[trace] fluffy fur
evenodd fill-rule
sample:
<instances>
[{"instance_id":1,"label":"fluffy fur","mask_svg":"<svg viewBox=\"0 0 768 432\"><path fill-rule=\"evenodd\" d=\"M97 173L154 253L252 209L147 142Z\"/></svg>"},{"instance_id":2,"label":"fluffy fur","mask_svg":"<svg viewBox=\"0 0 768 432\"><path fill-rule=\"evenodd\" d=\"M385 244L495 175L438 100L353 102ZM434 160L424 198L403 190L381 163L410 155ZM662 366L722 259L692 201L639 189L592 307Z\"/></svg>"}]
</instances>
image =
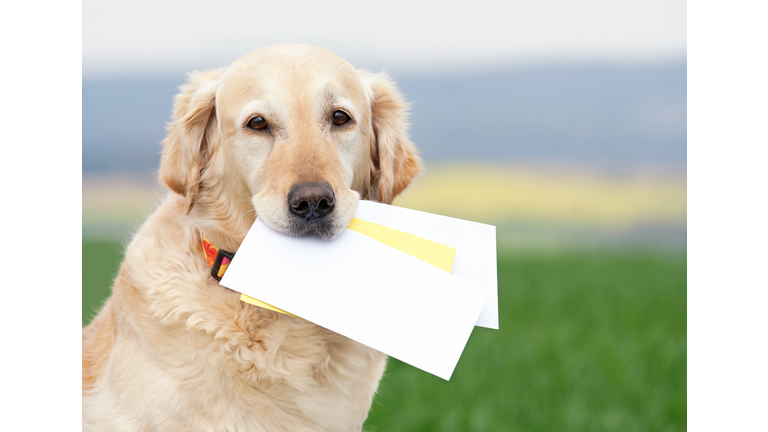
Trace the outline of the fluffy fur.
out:
<instances>
[{"instance_id":1,"label":"fluffy fur","mask_svg":"<svg viewBox=\"0 0 768 432\"><path fill-rule=\"evenodd\" d=\"M407 136L406 103L388 76L357 71L340 58L321 48L290 44L269 47L247 55L224 69L192 74L175 101L173 120L164 143L159 177L171 190L163 203L131 240L108 302L83 333L83 429L95 431L360 431L386 364L386 355L311 323L240 302L239 294L222 287L212 278L199 241L202 231L219 247L235 252L258 214L270 226L289 235L305 234L292 229L286 196L291 185L301 181L326 181L332 186L338 203L328 223L313 233L331 239L347 226L359 197L390 203L409 183L422 166L415 148ZM338 109L348 111L354 122L341 129L332 127L329 114ZM261 114L270 124L269 134L247 129L248 118Z\"/></svg>"}]
</instances>

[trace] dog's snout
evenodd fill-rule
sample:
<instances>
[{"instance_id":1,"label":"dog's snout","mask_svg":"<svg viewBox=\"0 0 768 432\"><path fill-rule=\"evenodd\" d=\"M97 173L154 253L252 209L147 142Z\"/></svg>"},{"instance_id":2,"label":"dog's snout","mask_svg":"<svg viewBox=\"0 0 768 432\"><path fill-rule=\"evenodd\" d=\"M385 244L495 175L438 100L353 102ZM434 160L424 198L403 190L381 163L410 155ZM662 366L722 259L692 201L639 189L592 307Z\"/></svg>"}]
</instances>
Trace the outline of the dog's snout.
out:
<instances>
[{"instance_id":1,"label":"dog's snout","mask_svg":"<svg viewBox=\"0 0 768 432\"><path fill-rule=\"evenodd\" d=\"M317 222L323 219L332 212L335 206L335 195L333 189L328 183L322 182L311 182L307 183L300 183L293 186L288 195L288 206L291 213L297 217L309 223Z\"/></svg>"}]
</instances>

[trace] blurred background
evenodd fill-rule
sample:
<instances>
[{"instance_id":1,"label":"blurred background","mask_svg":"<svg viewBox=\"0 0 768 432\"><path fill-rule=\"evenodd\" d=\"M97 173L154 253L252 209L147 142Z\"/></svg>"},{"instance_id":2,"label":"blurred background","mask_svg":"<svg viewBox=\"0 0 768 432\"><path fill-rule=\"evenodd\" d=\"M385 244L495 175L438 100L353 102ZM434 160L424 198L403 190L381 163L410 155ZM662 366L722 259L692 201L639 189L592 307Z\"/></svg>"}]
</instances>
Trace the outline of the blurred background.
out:
<instances>
[{"instance_id":1,"label":"blurred background","mask_svg":"<svg viewBox=\"0 0 768 432\"><path fill-rule=\"evenodd\" d=\"M687 127L686 5L684 1L516 1L504 5L487 2L328 4L316 2L156 2L140 1L128 3L83 1L83 325L87 324L106 298L130 236L168 191L155 178L165 123L170 120L172 99L190 71L224 66L252 50L277 42L307 43L327 47L360 68L391 73L411 103L411 138L421 150L427 169L393 204L497 225L501 330L476 328L450 383L391 359L365 430L476 430L686 430L686 189Z\"/></svg>"}]
</instances>

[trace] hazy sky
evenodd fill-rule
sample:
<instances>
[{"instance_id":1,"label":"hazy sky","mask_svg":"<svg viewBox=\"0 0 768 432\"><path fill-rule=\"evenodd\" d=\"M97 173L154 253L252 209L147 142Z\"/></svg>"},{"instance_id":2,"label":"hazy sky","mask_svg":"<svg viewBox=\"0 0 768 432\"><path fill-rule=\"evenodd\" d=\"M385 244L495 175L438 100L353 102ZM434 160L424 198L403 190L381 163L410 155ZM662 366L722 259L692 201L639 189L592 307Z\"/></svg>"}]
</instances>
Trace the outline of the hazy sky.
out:
<instances>
[{"instance_id":1,"label":"hazy sky","mask_svg":"<svg viewBox=\"0 0 768 432\"><path fill-rule=\"evenodd\" d=\"M136 0L128 2L83 0L83 72L86 77L133 75L178 74L191 69L222 66L255 49L277 42L300 42L323 46L339 54L356 66L402 73L423 73L441 70L475 70L547 62L651 62L684 58L686 50L686 3L682 0L544 0L439 2L395 1L378 2L308 1L160 1Z\"/></svg>"}]
</instances>

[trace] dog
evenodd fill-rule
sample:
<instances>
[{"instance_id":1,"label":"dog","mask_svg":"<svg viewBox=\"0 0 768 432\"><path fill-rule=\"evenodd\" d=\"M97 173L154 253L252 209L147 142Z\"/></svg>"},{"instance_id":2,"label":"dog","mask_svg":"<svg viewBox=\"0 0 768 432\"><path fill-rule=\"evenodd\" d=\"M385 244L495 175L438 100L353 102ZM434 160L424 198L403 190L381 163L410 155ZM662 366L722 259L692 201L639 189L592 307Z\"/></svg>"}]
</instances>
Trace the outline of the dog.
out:
<instances>
[{"instance_id":1,"label":"dog","mask_svg":"<svg viewBox=\"0 0 768 432\"><path fill-rule=\"evenodd\" d=\"M170 189L165 200L133 236L107 302L83 333L83 430L94 431L360 431L387 363L385 354L299 318L242 302L238 293L217 284L200 238L221 250L236 252L257 216L275 230L290 236L315 235L330 241L349 224L359 198L391 203L421 170L421 160L407 133L407 104L389 75L358 70L329 50L305 45L281 44L254 51L225 68L193 73L175 98L173 118L164 140L158 177ZM300 267L285 276L285 284L308 283L323 275L305 274Z\"/></svg>"}]
</instances>

